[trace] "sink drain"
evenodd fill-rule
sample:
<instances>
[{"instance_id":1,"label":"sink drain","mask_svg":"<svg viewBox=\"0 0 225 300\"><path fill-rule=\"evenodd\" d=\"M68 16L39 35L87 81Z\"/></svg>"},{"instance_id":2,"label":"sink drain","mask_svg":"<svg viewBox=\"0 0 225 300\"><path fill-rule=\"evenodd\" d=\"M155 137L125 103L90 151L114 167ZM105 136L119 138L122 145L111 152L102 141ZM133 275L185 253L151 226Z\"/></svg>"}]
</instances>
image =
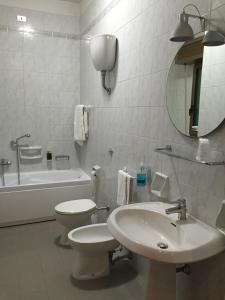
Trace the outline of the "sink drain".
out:
<instances>
[{"instance_id":1,"label":"sink drain","mask_svg":"<svg viewBox=\"0 0 225 300\"><path fill-rule=\"evenodd\" d=\"M161 249L168 249L168 244L161 242L156 245Z\"/></svg>"}]
</instances>

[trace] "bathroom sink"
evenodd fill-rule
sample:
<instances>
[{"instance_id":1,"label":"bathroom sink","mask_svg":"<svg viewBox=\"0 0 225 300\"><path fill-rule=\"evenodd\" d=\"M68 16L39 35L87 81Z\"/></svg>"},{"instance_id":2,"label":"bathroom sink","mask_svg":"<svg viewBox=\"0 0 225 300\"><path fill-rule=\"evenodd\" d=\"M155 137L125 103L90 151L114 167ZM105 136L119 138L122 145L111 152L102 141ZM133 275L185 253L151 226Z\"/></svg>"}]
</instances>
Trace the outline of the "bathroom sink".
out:
<instances>
[{"instance_id":1,"label":"bathroom sink","mask_svg":"<svg viewBox=\"0 0 225 300\"><path fill-rule=\"evenodd\" d=\"M113 236L124 246L134 252L153 260L170 263L189 263L199 261L210 257L225 250L225 238L220 232L206 224L193 217L188 215L187 220L179 221L176 213L169 216L165 214L165 209L175 206L174 205L158 202L147 202L145 203L132 204L116 208L111 214L108 219L108 227Z\"/></svg>"}]
</instances>

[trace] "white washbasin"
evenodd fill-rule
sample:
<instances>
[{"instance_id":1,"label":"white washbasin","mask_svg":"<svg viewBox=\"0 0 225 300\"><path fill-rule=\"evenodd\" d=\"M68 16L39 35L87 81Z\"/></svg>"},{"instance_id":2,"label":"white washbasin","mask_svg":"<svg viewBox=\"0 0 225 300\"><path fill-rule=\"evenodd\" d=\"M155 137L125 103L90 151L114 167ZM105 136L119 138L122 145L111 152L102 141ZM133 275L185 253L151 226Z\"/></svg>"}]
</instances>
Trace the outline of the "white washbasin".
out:
<instances>
[{"instance_id":1,"label":"white washbasin","mask_svg":"<svg viewBox=\"0 0 225 300\"><path fill-rule=\"evenodd\" d=\"M220 232L204 223L189 215L185 221L178 221L177 213L169 216L165 214L165 209L175 206L174 205L158 202L148 202L144 203L133 204L120 207L114 210L108 218L108 227L113 236L123 245L127 248L136 253L144 256L150 259L170 263L189 263L205 259L221 252L225 249L225 237ZM167 249L163 249L159 247L167 247Z\"/></svg>"}]
</instances>

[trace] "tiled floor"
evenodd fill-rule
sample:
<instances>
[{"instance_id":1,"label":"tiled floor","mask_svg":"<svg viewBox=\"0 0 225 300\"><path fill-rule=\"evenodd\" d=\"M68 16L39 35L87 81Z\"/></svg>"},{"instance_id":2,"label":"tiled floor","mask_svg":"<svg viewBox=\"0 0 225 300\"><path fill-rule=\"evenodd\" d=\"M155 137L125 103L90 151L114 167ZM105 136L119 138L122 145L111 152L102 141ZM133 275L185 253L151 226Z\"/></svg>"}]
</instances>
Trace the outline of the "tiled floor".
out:
<instances>
[{"instance_id":1,"label":"tiled floor","mask_svg":"<svg viewBox=\"0 0 225 300\"><path fill-rule=\"evenodd\" d=\"M43 223L5 228L0 228L0 300L98 300L135 300L140 300L144 299L144 290L143 283L137 274L131 267L129 263L125 262L119 263L114 267L110 276L100 280L80 282L73 280L70 276L71 266L74 262L73 257L73 251L70 249L64 249L56 245L55 241L62 229L55 221Z\"/></svg>"}]
</instances>

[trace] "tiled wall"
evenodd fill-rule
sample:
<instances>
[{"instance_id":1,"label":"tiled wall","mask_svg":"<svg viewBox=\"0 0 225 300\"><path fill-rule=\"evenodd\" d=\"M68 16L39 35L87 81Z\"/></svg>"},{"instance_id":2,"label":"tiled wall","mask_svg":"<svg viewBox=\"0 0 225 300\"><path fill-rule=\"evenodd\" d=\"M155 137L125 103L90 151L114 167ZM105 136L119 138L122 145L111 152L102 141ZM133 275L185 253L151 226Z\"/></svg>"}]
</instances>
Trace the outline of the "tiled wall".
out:
<instances>
[{"instance_id":1,"label":"tiled wall","mask_svg":"<svg viewBox=\"0 0 225 300\"><path fill-rule=\"evenodd\" d=\"M81 165L88 170L97 163L102 167L97 196L98 205L109 204L112 210L116 205L117 171L125 166L136 173L141 162L152 168L152 173L160 171L170 176L170 201L184 196L188 201L189 208L193 214L202 220L214 226L216 217L221 201L225 198L224 167L207 167L180 160L174 160L155 153L153 148L171 143L175 149L193 155L197 148L197 141L183 136L173 127L166 109L165 94L167 73L178 48L178 44L169 42L170 33L177 21L177 15L189 1L185 0L93 0L83 13L80 19L81 30L79 30L78 18L12 8L0 6L0 24L9 26L6 32L4 25L0 33L0 118L1 122L0 133L0 149L1 157L6 157L14 162L9 171L15 170L15 153L9 147L10 140L29 131L32 135L31 143L43 145L43 150L52 150L54 154L70 154L73 166L78 166L78 161L72 137L73 107L80 102L93 106L90 112L90 137L81 152ZM65 38L64 33L79 35L81 31L85 36L101 33L113 33L118 37L119 43L117 66L108 79L113 87L113 94L109 97L101 87L101 76L94 69L90 59L88 41L84 39L81 44L81 60L80 58L80 42L75 35L72 39ZM221 127L209 136L213 150L225 156L225 125ZM38 30L48 31L44 34L18 33L15 29L19 26L15 20L17 14L28 15L28 24ZM137 191L136 201L148 201L154 199L146 187ZM46 168L45 158L41 163L21 165L24 170ZM208 11L208 0L193 0L203 14ZM213 0L214 7L225 4L223 0ZM109 151L111 147L114 151L112 156ZM58 34L50 35L51 30ZM199 26L195 21L194 27ZM63 37L59 37L60 32Z\"/></svg>"},{"instance_id":2,"label":"tiled wall","mask_svg":"<svg viewBox=\"0 0 225 300\"><path fill-rule=\"evenodd\" d=\"M29 163L22 163L22 170L47 169L45 154L47 150L52 151L54 155L69 154L71 159L71 166L79 166L73 140L73 113L74 105L80 103L80 56L79 17L57 15L36 11L0 6L0 102L0 118L1 122L0 137L0 158L9 158L13 163L8 171L15 171L15 152L11 149L9 144L11 140L27 132L31 134L33 138L22 141L35 145L42 145L44 157L42 161L33 161ZM17 30L22 25L16 21L16 15L25 15L29 19L25 26L41 33L38 34L18 32Z\"/></svg>"},{"instance_id":3,"label":"tiled wall","mask_svg":"<svg viewBox=\"0 0 225 300\"><path fill-rule=\"evenodd\" d=\"M90 169L92 165L99 164L102 168L99 184L97 202L101 204L109 204L112 210L116 205L117 171L125 166L131 170L138 170L140 162L144 162L145 166L150 166L153 174L157 170L168 175L170 179L170 187L169 200L173 201L180 197L187 198L188 206L193 215L214 226L218 210L222 201L225 197L225 170L223 166L213 167L208 167L189 162L169 158L155 153L153 148L170 144L180 152L193 156L197 150L197 141L182 135L174 128L167 113L165 92L167 75L170 65L180 44L169 42L169 36L177 21L178 14L189 1L174 0L170 1L163 0L141 1L131 0L111 1L111 9L103 8L103 11L96 13L97 0L93 0L92 4L89 8L90 13L92 6L95 17L92 22L92 28L86 21L86 16L81 17L81 31L90 36L102 33L112 33L118 37L119 45L117 66L110 76L111 84L114 88L111 96L107 95L101 86L100 73L96 72L90 59L88 42L84 40L81 45L81 103L93 105L90 115L90 137L87 144L82 151L82 164L86 169ZM212 149L220 152L221 156L225 156L225 126L222 126L213 133L208 136L211 142ZM137 201L148 201L154 199L147 189L137 190ZM194 0L203 15L208 9L208 1L200 0ZM110 147L114 149L113 156L109 152Z\"/></svg>"}]
</instances>

